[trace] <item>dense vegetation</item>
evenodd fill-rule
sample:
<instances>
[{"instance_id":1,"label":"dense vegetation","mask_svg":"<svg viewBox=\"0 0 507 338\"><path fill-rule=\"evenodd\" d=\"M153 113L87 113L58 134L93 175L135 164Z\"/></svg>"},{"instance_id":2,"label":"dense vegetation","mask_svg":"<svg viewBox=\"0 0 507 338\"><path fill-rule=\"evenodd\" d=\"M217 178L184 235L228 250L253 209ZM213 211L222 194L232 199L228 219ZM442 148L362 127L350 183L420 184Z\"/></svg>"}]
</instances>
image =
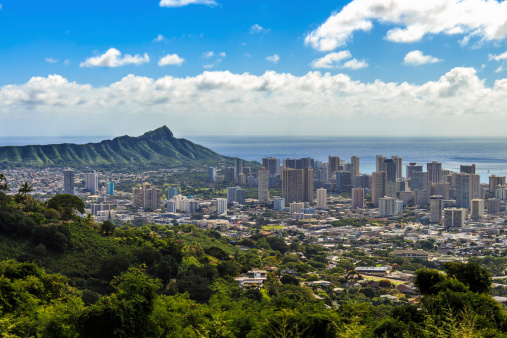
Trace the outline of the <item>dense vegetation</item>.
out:
<instances>
[{"instance_id":1,"label":"dense vegetation","mask_svg":"<svg viewBox=\"0 0 507 338\"><path fill-rule=\"evenodd\" d=\"M355 267L355 263L375 266L377 258L415 268L431 267L431 262L410 261L389 256L380 250L373 259L356 250L344 252L336 267L328 270L328 249L307 242L303 236L289 244L279 237L269 237L259 234L236 241L236 247L216 230L201 230L192 225L144 225L137 228L127 224L117 229L111 221L96 225L90 218L75 216L83 210L80 200L68 195L60 195L44 204L26 195L8 197L0 193L0 335L7 337L198 337L388 337L499 337L507 333L507 317L504 310L488 294L491 283L489 275L477 262L445 264L445 273L431 269L418 269L415 284L422 297L410 304L405 296L400 296L401 302L380 299L379 295L394 292L392 282L385 280L360 287L346 288ZM261 268L266 265L277 267L260 289L241 289L233 278L253 268ZM323 278L331 283L329 287L302 286L301 281L313 281Z\"/></svg>"},{"instance_id":2,"label":"dense vegetation","mask_svg":"<svg viewBox=\"0 0 507 338\"><path fill-rule=\"evenodd\" d=\"M173 166L200 163L206 163L231 162L231 158L223 156L209 149L191 142L185 139L176 139L168 128L165 126L148 132L138 137L121 136L110 140L105 140L99 143L91 143L79 145L73 144L40 145L18 146L6 146L0 147L0 165L4 167L9 166L70 166L74 167L93 166L115 166L131 164L142 165L164 165Z\"/></svg>"}]
</instances>

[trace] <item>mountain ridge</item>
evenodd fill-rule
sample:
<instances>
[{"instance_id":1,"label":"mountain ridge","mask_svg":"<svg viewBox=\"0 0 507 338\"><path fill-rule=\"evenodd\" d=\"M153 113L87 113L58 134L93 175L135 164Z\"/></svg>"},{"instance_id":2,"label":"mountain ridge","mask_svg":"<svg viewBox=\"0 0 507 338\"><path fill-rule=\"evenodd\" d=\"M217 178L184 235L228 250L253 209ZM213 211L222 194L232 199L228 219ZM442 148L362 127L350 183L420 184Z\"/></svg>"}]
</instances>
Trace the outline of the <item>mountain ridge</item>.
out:
<instances>
[{"instance_id":1,"label":"mountain ridge","mask_svg":"<svg viewBox=\"0 0 507 338\"><path fill-rule=\"evenodd\" d=\"M51 166L109 166L134 164L141 165L167 165L172 166L196 163L219 162L229 162L234 158L221 155L208 148L194 143L183 138L175 138L171 130L165 125L154 130L148 131L141 135L136 137L124 135L94 143L79 144L67 143L42 145L8 146L0 147L0 166L26 166L30 167Z\"/></svg>"}]
</instances>

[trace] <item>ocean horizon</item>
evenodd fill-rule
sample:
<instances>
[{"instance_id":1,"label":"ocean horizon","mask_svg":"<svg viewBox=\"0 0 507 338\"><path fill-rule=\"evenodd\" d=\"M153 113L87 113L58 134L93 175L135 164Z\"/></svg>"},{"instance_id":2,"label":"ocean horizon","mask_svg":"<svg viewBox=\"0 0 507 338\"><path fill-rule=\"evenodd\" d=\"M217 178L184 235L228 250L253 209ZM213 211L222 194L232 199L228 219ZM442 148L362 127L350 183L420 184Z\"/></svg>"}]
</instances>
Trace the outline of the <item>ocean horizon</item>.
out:
<instances>
[{"instance_id":1,"label":"ocean horizon","mask_svg":"<svg viewBox=\"0 0 507 338\"><path fill-rule=\"evenodd\" d=\"M343 137L315 136L295 137L273 136L187 136L186 139L211 149L220 154L233 157L239 157L249 161L256 161L261 162L263 157L292 158L311 157L318 161L327 162L329 155L338 156L349 163L351 156L360 156L360 172L369 174L375 170L375 158L377 154L386 157L396 156L402 157L404 167L411 162L422 164L433 161L442 162L444 168L454 171L458 171L461 164L476 164L476 173L481 175L481 183L488 183L488 175L507 176L507 138L424 137ZM14 145L14 146L68 143L84 144L115 138L110 136L31 136L29 137L0 137L0 146Z\"/></svg>"}]
</instances>

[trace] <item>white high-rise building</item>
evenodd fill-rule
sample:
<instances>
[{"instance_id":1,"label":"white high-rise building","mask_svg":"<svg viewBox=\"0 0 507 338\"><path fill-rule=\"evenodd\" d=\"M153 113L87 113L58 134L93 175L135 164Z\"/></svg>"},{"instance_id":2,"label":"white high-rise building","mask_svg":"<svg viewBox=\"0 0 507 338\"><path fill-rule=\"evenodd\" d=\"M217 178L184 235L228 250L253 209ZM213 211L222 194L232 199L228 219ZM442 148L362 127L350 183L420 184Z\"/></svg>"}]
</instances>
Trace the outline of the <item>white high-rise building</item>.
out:
<instances>
[{"instance_id":1,"label":"white high-rise building","mask_svg":"<svg viewBox=\"0 0 507 338\"><path fill-rule=\"evenodd\" d=\"M85 180L85 186L86 190L92 193L96 193L98 189L98 179L97 175L95 171L91 171L91 172L86 173Z\"/></svg>"},{"instance_id":2,"label":"white high-rise building","mask_svg":"<svg viewBox=\"0 0 507 338\"><path fill-rule=\"evenodd\" d=\"M304 202L294 202L289 204L290 209L290 213L292 214L297 213L302 213L304 206Z\"/></svg>"},{"instance_id":3,"label":"white high-rise building","mask_svg":"<svg viewBox=\"0 0 507 338\"><path fill-rule=\"evenodd\" d=\"M269 203L269 184L270 170L266 168L260 168L258 171L258 202L261 203Z\"/></svg>"},{"instance_id":4,"label":"white high-rise building","mask_svg":"<svg viewBox=\"0 0 507 338\"><path fill-rule=\"evenodd\" d=\"M475 220L477 220L483 217L484 216L485 204L483 199L472 199L471 202L471 218Z\"/></svg>"},{"instance_id":5,"label":"white high-rise building","mask_svg":"<svg viewBox=\"0 0 507 338\"><path fill-rule=\"evenodd\" d=\"M227 199L223 198L218 198L216 199L217 203L217 213L218 215L225 214L227 211Z\"/></svg>"},{"instance_id":6,"label":"white high-rise building","mask_svg":"<svg viewBox=\"0 0 507 338\"><path fill-rule=\"evenodd\" d=\"M285 207L285 199L280 197L275 197L274 200L274 210L279 211L283 210Z\"/></svg>"},{"instance_id":7,"label":"white high-rise building","mask_svg":"<svg viewBox=\"0 0 507 338\"><path fill-rule=\"evenodd\" d=\"M323 209L327 208L327 189L321 188L319 189L317 189L317 208L319 208Z\"/></svg>"},{"instance_id":8,"label":"white high-rise building","mask_svg":"<svg viewBox=\"0 0 507 338\"><path fill-rule=\"evenodd\" d=\"M394 198L385 196L385 197L379 199L379 215L382 217L390 216L394 216L403 211L403 202Z\"/></svg>"}]
</instances>

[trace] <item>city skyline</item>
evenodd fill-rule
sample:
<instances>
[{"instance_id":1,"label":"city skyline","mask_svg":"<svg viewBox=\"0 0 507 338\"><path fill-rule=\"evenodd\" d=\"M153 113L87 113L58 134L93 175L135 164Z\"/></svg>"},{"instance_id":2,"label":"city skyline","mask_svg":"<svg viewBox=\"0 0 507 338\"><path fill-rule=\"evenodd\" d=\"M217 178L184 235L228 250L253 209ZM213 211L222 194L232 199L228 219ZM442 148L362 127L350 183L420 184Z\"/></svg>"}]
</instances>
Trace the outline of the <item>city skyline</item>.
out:
<instances>
[{"instance_id":1,"label":"city skyline","mask_svg":"<svg viewBox=\"0 0 507 338\"><path fill-rule=\"evenodd\" d=\"M495 1L394 1L380 5L371 0L304 2L260 2L240 3L224 0L168 0L143 2L73 3L58 1L50 4L0 0L0 22L4 32L0 62L0 119L4 136L41 135L88 135L134 134L166 124L180 135L311 135L488 136L503 136L502 124L507 120L502 108L506 102L505 70L506 50L504 29L507 3Z\"/></svg>"}]
</instances>

